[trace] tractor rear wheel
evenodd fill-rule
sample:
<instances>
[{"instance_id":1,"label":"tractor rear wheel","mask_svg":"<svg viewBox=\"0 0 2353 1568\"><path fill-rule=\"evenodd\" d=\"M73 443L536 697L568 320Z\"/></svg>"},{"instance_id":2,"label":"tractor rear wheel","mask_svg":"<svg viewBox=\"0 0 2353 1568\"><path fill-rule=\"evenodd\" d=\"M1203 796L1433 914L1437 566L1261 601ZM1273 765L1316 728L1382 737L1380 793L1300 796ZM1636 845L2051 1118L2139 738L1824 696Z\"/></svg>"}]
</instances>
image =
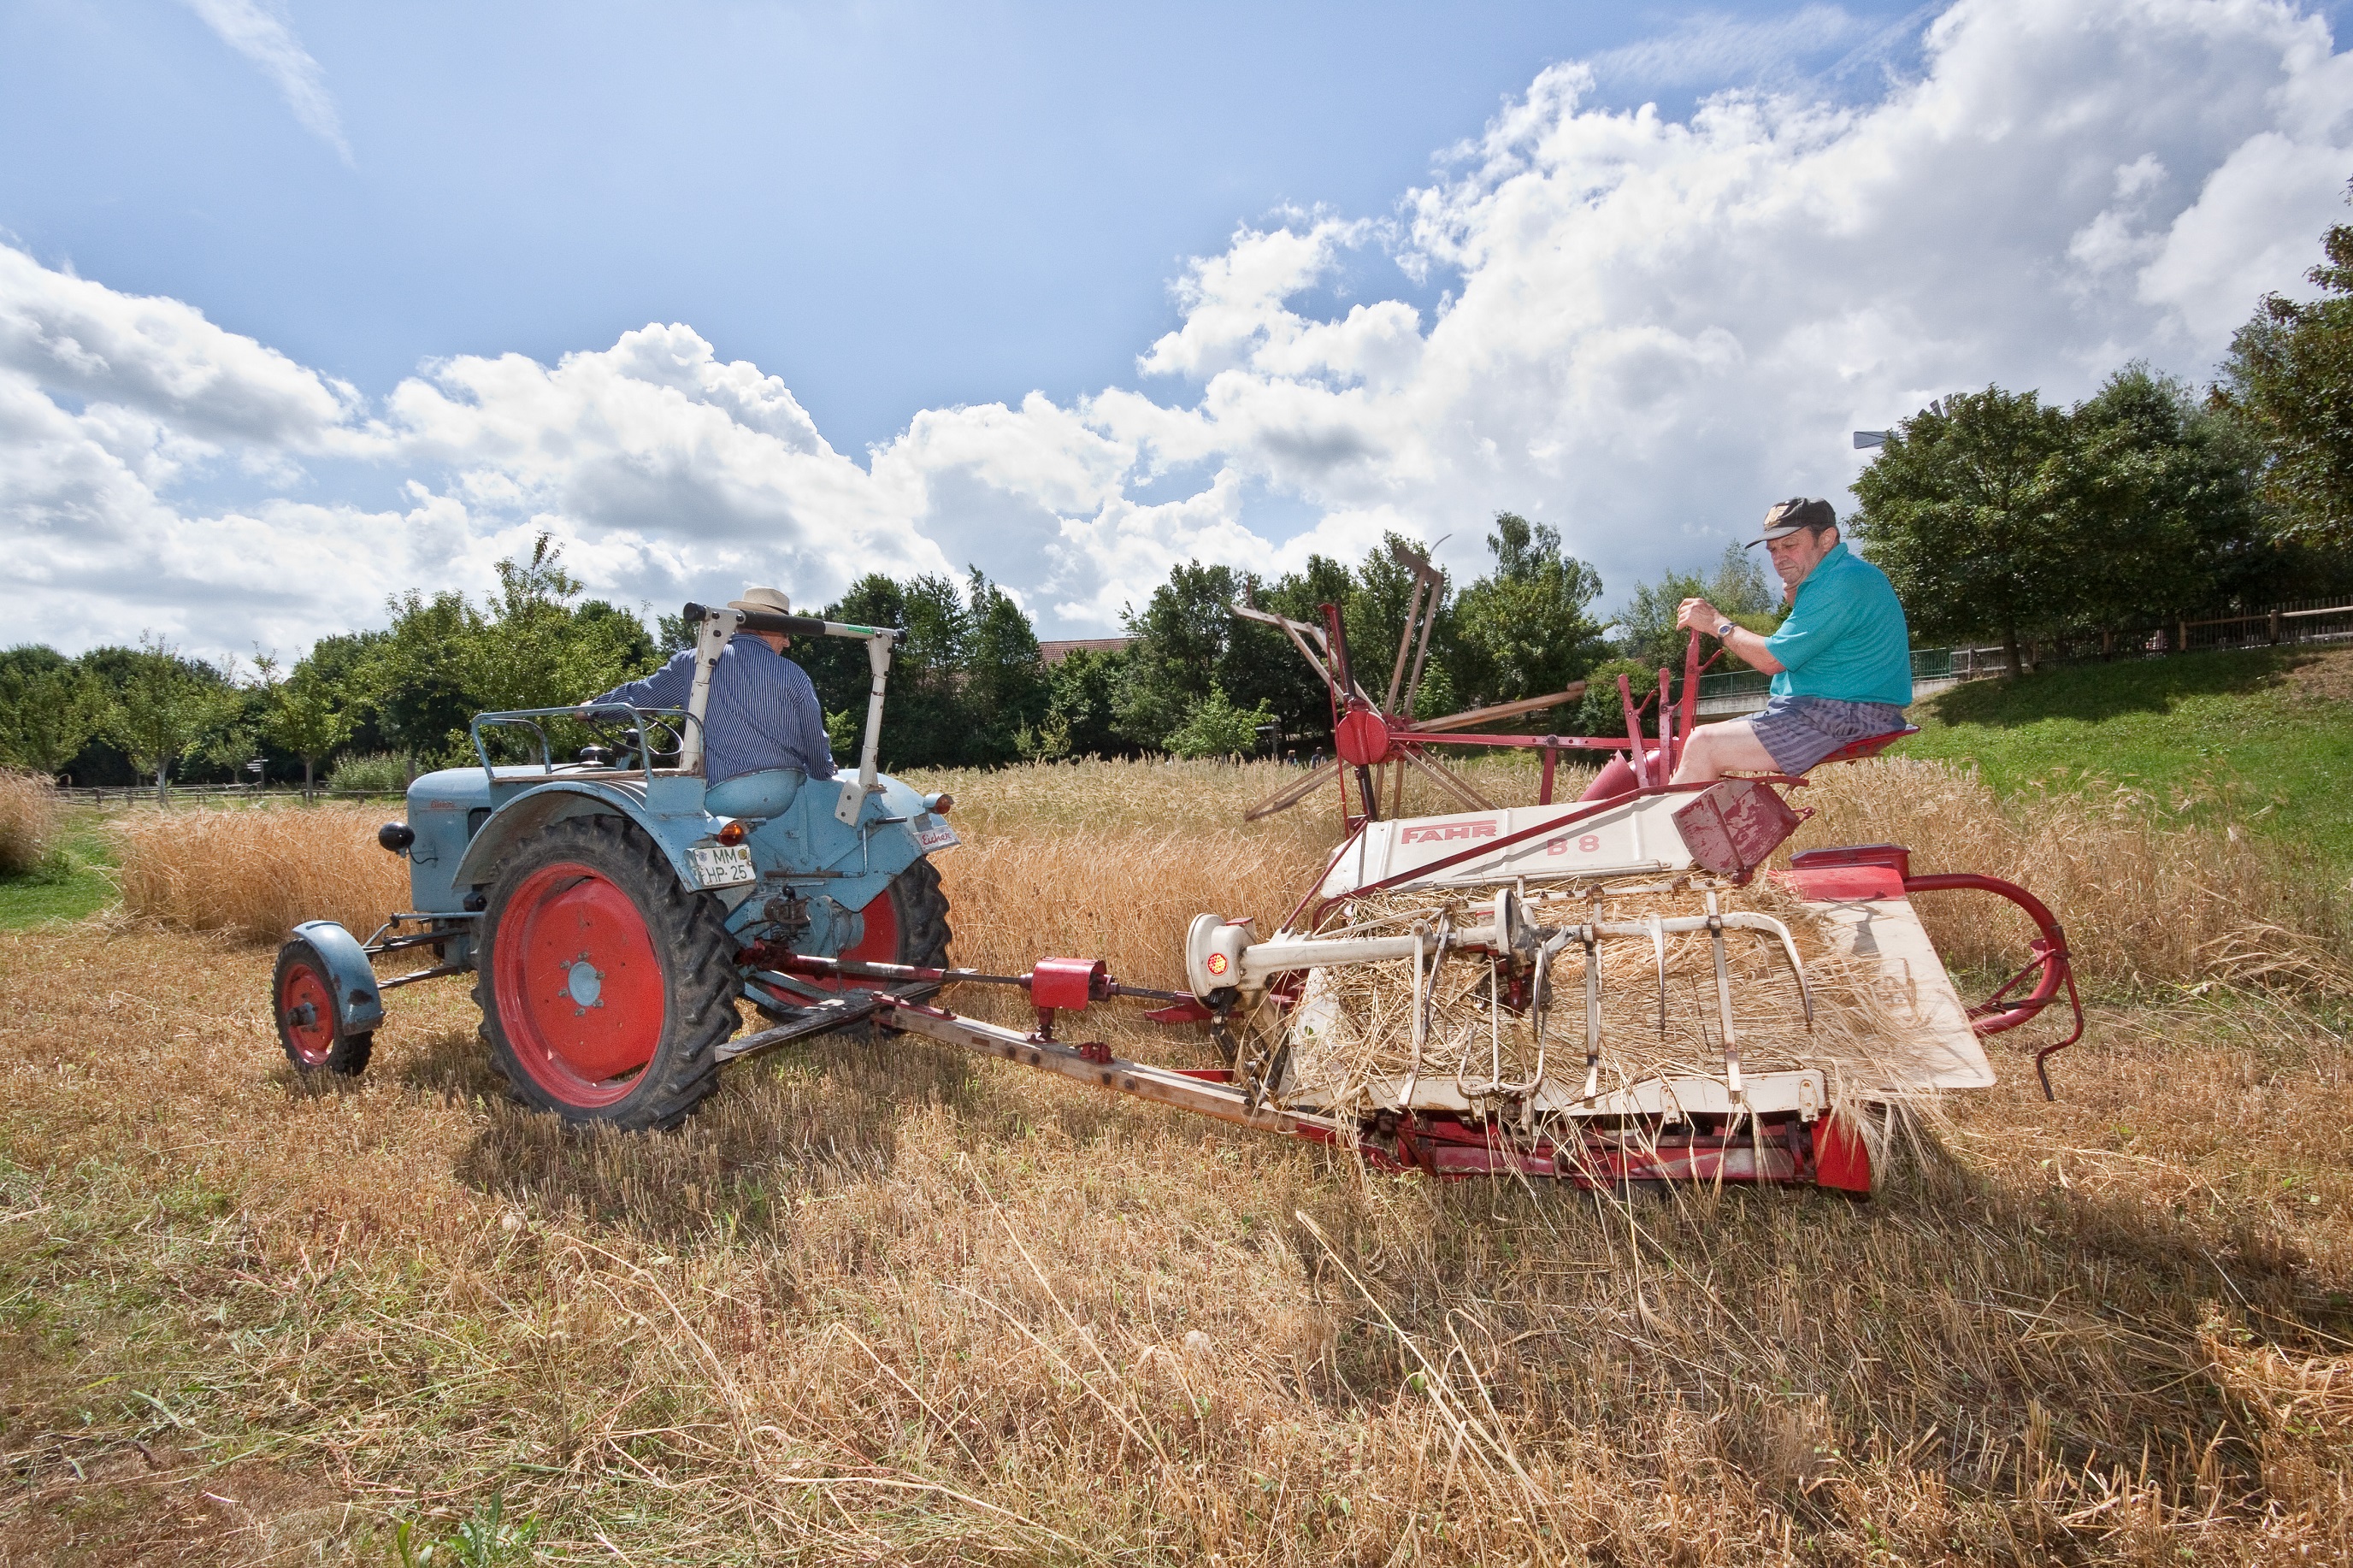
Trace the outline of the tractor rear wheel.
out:
<instances>
[{"instance_id":1,"label":"tractor rear wheel","mask_svg":"<svg viewBox=\"0 0 2353 1568\"><path fill-rule=\"evenodd\" d=\"M948 921L949 908L936 868L927 860L916 860L898 875L862 910L864 931L860 942L838 955L845 960L927 967L943 966L951 937Z\"/></svg>"},{"instance_id":2,"label":"tractor rear wheel","mask_svg":"<svg viewBox=\"0 0 2353 1568\"><path fill-rule=\"evenodd\" d=\"M653 841L638 826L616 816L563 819L521 842L494 872L483 917L475 995L493 1063L521 1100L577 1122L602 1121L634 1131L673 1127L717 1087L717 1049L738 1027L733 945L712 900L687 889Z\"/></svg>"},{"instance_id":3,"label":"tractor rear wheel","mask_svg":"<svg viewBox=\"0 0 2353 1568\"><path fill-rule=\"evenodd\" d=\"M902 871L861 910L862 931L860 940L835 955L847 961L927 967L944 966L951 936L948 921L949 908L938 872L929 861L919 859ZM882 983L868 980L843 979L814 983L832 990L870 988Z\"/></svg>"},{"instance_id":4,"label":"tractor rear wheel","mask_svg":"<svg viewBox=\"0 0 2353 1568\"><path fill-rule=\"evenodd\" d=\"M271 989L279 1037L290 1063L300 1071L357 1077L364 1071L372 1054L373 1032L344 1032L329 965L311 942L299 937L285 942L279 953Z\"/></svg>"},{"instance_id":5,"label":"tractor rear wheel","mask_svg":"<svg viewBox=\"0 0 2353 1568\"><path fill-rule=\"evenodd\" d=\"M862 910L863 930L860 940L836 955L845 960L928 967L944 966L951 937L948 903L936 868L927 860L917 860L896 876ZM811 985L836 991L872 988L885 984L871 980L839 979L810 981ZM781 1012L755 1002L756 1011L770 1023L787 1023L801 1014Z\"/></svg>"}]
</instances>

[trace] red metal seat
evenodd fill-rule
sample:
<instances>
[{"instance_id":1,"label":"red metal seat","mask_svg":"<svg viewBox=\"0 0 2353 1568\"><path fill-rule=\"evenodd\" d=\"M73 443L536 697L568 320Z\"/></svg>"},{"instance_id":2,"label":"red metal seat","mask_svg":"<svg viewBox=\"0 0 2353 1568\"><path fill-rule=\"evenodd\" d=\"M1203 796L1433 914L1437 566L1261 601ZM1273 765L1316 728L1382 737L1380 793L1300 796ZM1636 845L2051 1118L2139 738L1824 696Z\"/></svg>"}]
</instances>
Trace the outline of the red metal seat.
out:
<instances>
[{"instance_id":1,"label":"red metal seat","mask_svg":"<svg viewBox=\"0 0 2353 1568\"><path fill-rule=\"evenodd\" d=\"M1902 729L1858 740L1823 758L1817 766L1833 763L1864 760L1877 755L1890 745L1920 732L1918 727L1907 725Z\"/></svg>"}]
</instances>

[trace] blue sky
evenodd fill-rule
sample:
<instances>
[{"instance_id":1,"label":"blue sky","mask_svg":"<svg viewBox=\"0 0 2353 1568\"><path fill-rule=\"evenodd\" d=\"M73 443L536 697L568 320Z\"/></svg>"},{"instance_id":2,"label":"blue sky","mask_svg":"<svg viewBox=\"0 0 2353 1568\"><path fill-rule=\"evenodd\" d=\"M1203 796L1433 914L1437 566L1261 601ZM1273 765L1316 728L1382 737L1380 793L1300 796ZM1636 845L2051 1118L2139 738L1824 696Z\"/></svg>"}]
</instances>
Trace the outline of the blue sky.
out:
<instances>
[{"instance_id":1,"label":"blue sky","mask_svg":"<svg viewBox=\"0 0 2353 1568\"><path fill-rule=\"evenodd\" d=\"M1836 65L1910 7L1778 8L1472 3L1147 5L971 4L289 6L280 13L315 62L349 157L303 123L268 75L173 0L17 0L0 25L0 224L35 253L130 291L172 295L323 372L380 392L431 357L520 352L546 362L653 321L691 322L720 352L782 375L836 444L855 450L892 437L916 409L1045 393L1060 401L1130 376L1137 350L1176 322L1169 285L1187 257L1218 251L1238 226L1294 206L1379 216L1547 63L1662 41L1606 81L1601 100L1685 110L1704 89ZM1376 255L1363 286L1411 294L1413 285Z\"/></svg>"},{"instance_id":2,"label":"blue sky","mask_svg":"<svg viewBox=\"0 0 2353 1568\"><path fill-rule=\"evenodd\" d=\"M1389 529L1453 538L1448 563L1475 573L1481 521L1501 504L1554 520L1612 584L1712 554L1736 521L1797 488L1836 494L1853 472L1845 428L1885 422L1940 392L1996 380L2075 397L2131 354L2200 377L2263 288L2294 287L2353 166L2336 14L2243 0L1971 0L1947 6L738 5L333 7L248 0L22 0L0 12L0 237L16 252L0 305L22 328L0 371L23 378L22 419L0 412L0 535L23 546L0 585L12 632L78 646L116 639L102 538L168 537L136 616L203 648L286 643L379 615L385 588L486 585L490 563L545 527L601 590L631 601L770 576L821 599L858 571L987 568L1018 592L1050 636L1114 630L1118 608L1187 554L1278 571L1314 548L1350 553ZM1954 111L1990 118L1973 140L1940 128ZM289 587L305 552L335 580Z\"/></svg>"}]
</instances>

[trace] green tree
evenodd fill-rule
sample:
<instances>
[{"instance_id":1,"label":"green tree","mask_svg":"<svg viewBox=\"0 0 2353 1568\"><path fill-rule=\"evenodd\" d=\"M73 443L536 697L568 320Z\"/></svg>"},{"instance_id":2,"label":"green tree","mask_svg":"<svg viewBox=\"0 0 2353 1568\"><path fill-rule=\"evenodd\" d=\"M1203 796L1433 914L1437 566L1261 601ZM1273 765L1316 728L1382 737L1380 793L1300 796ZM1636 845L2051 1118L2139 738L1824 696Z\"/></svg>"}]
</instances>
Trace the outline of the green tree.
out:
<instances>
[{"instance_id":1,"label":"green tree","mask_svg":"<svg viewBox=\"0 0 2353 1568\"><path fill-rule=\"evenodd\" d=\"M968 585L968 635L963 660L963 693L969 710L965 746L967 761L992 765L1012 761L1020 754L1018 736L1033 731L1047 717L1050 697L1032 623L1020 605L975 567L970 569Z\"/></svg>"},{"instance_id":2,"label":"green tree","mask_svg":"<svg viewBox=\"0 0 2353 1568\"><path fill-rule=\"evenodd\" d=\"M2263 447L2263 496L2278 512L2282 530L2289 539L2338 550L2353 544L2353 226L2332 226L2322 240L2327 261L2307 275L2324 296L2307 305L2268 294L2235 337L2214 395L2216 403L2246 417Z\"/></svg>"},{"instance_id":3,"label":"green tree","mask_svg":"<svg viewBox=\"0 0 2353 1568\"><path fill-rule=\"evenodd\" d=\"M354 699L365 709L388 747L417 760L459 755L472 715L488 707L471 689L471 641L478 619L459 593L440 593L428 599L412 590L386 600L391 621L383 636L371 644L353 673Z\"/></svg>"},{"instance_id":4,"label":"green tree","mask_svg":"<svg viewBox=\"0 0 2353 1568\"><path fill-rule=\"evenodd\" d=\"M1044 672L1049 696L1046 714L1032 730L1023 755L1035 760L1052 760L1062 756L1114 755L1131 752L1136 748L1117 725L1120 698L1131 667L1126 649L1072 649Z\"/></svg>"},{"instance_id":5,"label":"green tree","mask_svg":"<svg viewBox=\"0 0 2353 1568\"><path fill-rule=\"evenodd\" d=\"M426 598L414 591L386 600L392 625L361 650L347 679L354 689L330 694L369 716L385 741L417 760L448 761L470 754L469 726L477 712L565 706L649 672L659 662L653 640L635 616L599 600L574 604L584 585L563 566L561 545L542 533L527 557L498 563L499 589L480 608L454 592ZM586 732L562 720L548 726L558 750L567 750Z\"/></svg>"},{"instance_id":6,"label":"green tree","mask_svg":"<svg viewBox=\"0 0 2353 1568\"><path fill-rule=\"evenodd\" d=\"M62 772L104 724L107 704L103 691L86 671L44 647L12 649L0 670L0 763L51 776Z\"/></svg>"},{"instance_id":7,"label":"green tree","mask_svg":"<svg viewBox=\"0 0 2353 1568\"><path fill-rule=\"evenodd\" d=\"M267 703L261 721L262 731L270 742L302 760L304 773L304 798L314 798L316 770L325 758L351 736L353 718L315 679L300 676L280 680L274 658L264 656L257 659L258 679Z\"/></svg>"},{"instance_id":8,"label":"green tree","mask_svg":"<svg viewBox=\"0 0 2353 1568\"><path fill-rule=\"evenodd\" d=\"M224 676L210 666L181 658L168 643L151 635L142 637L141 647L107 716L107 730L143 776L153 777L159 805L168 801L168 777L172 768L194 753L234 758L246 749L235 725L243 706L238 693Z\"/></svg>"},{"instance_id":9,"label":"green tree","mask_svg":"<svg viewBox=\"0 0 2353 1568\"><path fill-rule=\"evenodd\" d=\"M2063 533L2073 554L2071 618L2101 629L2105 652L2113 650L2115 632L2160 622L2212 603L2263 547L2247 457L2223 416L2200 409L2184 385L2136 363L2123 368L2068 415L2068 443L2056 471Z\"/></svg>"},{"instance_id":10,"label":"green tree","mask_svg":"<svg viewBox=\"0 0 2353 1568\"><path fill-rule=\"evenodd\" d=\"M900 583L876 573L860 579L822 614L828 619L900 628L907 634L892 658L881 751L886 766L994 765L1035 752L1038 735L1050 715L1057 689L1041 663L1034 627L1018 602L975 567L962 587L948 577L924 574ZM803 638L792 650L818 689L838 754L852 748L862 731L871 678L865 646L847 639Z\"/></svg>"},{"instance_id":11,"label":"green tree","mask_svg":"<svg viewBox=\"0 0 2353 1568\"><path fill-rule=\"evenodd\" d=\"M1165 749L1177 756L1189 759L1234 757L1248 758L1259 749L1259 727L1275 721L1271 709L1264 703L1246 710L1229 702L1221 686L1213 683L1208 695L1194 703L1181 724L1162 740Z\"/></svg>"},{"instance_id":12,"label":"green tree","mask_svg":"<svg viewBox=\"0 0 2353 1568\"><path fill-rule=\"evenodd\" d=\"M1984 392L1950 395L1899 424L1852 488L1862 505L1848 521L1853 536L1893 581L1915 636L1966 637L1991 633L2001 639L2011 675L2019 672L2021 638L2063 625L2075 606L2075 575L2086 569L2069 536L2071 483L2064 464L2071 440L2068 416L2031 391L2014 394L1989 385Z\"/></svg>"},{"instance_id":13,"label":"green tree","mask_svg":"<svg viewBox=\"0 0 2353 1568\"><path fill-rule=\"evenodd\" d=\"M1332 710L1328 688L1281 629L1236 616L1226 648L1217 663L1214 678L1238 705L1270 707L1287 744L1312 736L1328 736ZM1356 596L1356 579L1345 563L1321 555L1311 555L1303 570L1269 581L1246 576L1242 592L1255 606L1311 626L1323 626L1322 604L1336 604L1345 616Z\"/></svg>"},{"instance_id":14,"label":"green tree","mask_svg":"<svg viewBox=\"0 0 2353 1568\"><path fill-rule=\"evenodd\" d=\"M1118 723L1124 734L1143 745L1157 745L1182 724L1219 679L1220 662L1232 642L1236 619L1229 611L1245 584L1229 567L1194 562L1176 566L1139 612L1131 610L1124 618L1130 637L1128 678L1118 695Z\"/></svg>"},{"instance_id":15,"label":"green tree","mask_svg":"<svg viewBox=\"0 0 2353 1568\"><path fill-rule=\"evenodd\" d=\"M1588 689L1576 712L1576 732L1589 736L1624 738L1627 733L1622 696L1616 683L1620 673L1628 678L1634 701L1639 705L1646 696L1656 694L1658 663L1621 657L1600 662L1587 674ZM1654 734L1656 728L1654 714L1643 720L1644 733Z\"/></svg>"},{"instance_id":16,"label":"green tree","mask_svg":"<svg viewBox=\"0 0 2353 1568\"><path fill-rule=\"evenodd\" d=\"M1607 651L1601 630L1588 611L1602 587L1598 574L1588 564L1564 553L1557 531L1507 511L1497 513L1487 543L1496 561L1492 574L1475 582L1461 595L1455 613L1462 655L1440 667L1452 672L1449 684L1470 684L1481 703L1507 702L1561 689L1580 678ZM1466 663L1473 678L1469 683L1460 680Z\"/></svg>"},{"instance_id":17,"label":"green tree","mask_svg":"<svg viewBox=\"0 0 2353 1568\"><path fill-rule=\"evenodd\" d=\"M1703 597L1736 624L1767 634L1779 625L1778 584L1768 584L1762 563L1737 541L1727 543L1712 574L1670 573L1656 583L1638 584L1618 618L1618 643L1624 655L1651 672L1662 667L1680 673L1689 634L1676 623L1683 600Z\"/></svg>"},{"instance_id":18,"label":"green tree","mask_svg":"<svg viewBox=\"0 0 2353 1568\"><path fill-rule=\"evenodd\" d=\"M466 688L484 709L511 710L569 704L648 673L658 664L654 642L637 617L600 600L574 604L585 585L563 566L561 545L543 532L525 559L498 563L499 589L483 614L470 616L463 647Z\"/></svg>"}]
</instances>

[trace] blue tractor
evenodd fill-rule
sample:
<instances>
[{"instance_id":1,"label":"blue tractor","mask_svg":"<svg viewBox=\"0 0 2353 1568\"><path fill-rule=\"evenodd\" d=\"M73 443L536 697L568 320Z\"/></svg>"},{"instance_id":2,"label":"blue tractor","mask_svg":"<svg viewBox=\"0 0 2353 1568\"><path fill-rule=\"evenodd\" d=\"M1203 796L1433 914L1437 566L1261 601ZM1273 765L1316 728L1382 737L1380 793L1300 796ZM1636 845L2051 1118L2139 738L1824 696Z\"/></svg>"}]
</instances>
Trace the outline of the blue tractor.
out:
<instances>
[{"instance_id":1,"label":"blue tractor","mask_svg":"<svg viewBox=\"0 0 2353 1568\"><path fill-rule=\"evenodd\" d=\"M877 991L844 978L812 979L780 972L797 957L936 969L950 942L947 904L928 856L959 842L944 818L950 797L922 795L877 771L879 732L895 630L688 604L685 617L697 630L695 677L685 710L649 710L620 704L481 713L470 726L479 765L432 772L408 786L406 821L385 824L378 842L409 860L411 904L364 942L332 921L301 924L279 954L272 993L280 1044L299 1071L355 1075L364 1070L388 989L470 972L491 1060L522 1101L569 1119L640 1130L675 1126L712 1093L725 1061L863 1020L882 1005ZM702 726L713 665L738 630L855 638L865 643L872 677L859 769L838 783L811 783L798 771L766 772L705 786ZM584 721L599 739L569 763L554 760L546 721ZM538 761L512 766L492 762L493 735L536 734ZM374 960L422 947L435 959L427 968L378 978ZM738 998L752 1000L770 1027L742 1036Z\"/></svg>"}]
</instances>

